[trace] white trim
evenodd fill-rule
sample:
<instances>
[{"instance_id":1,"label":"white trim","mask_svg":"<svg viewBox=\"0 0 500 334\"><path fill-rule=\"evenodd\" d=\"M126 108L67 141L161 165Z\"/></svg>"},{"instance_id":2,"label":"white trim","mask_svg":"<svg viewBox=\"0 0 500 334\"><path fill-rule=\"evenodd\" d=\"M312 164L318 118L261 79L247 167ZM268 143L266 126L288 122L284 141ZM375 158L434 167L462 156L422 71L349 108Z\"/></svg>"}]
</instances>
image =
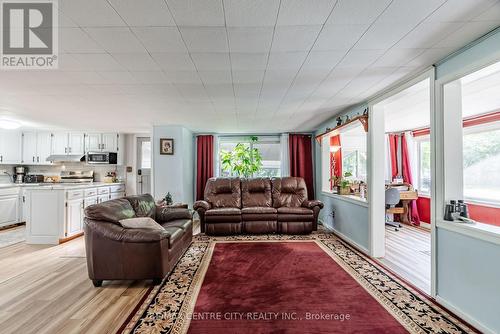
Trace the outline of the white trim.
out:
<instances>
[{"instance_id":1,"label":"white trim","mask_svg":"<svg viewBox=\"0 0 500 334\"><path fill-rule=\"evenodd\" d=\"M339 200L348 202L357 205L369 208L369 204L368 201L357 196L351 195L341 195L329 192L322 191L322 195L330 197Z\"/></svg>"},{"instance_id":2,"label":"white trim","mask_svg":"<svg viewBox=\"0 0 500 334\"><path fill-rule=\"evenodd\" d=\"M496 201L481 200L481 199L465 197L464 195L464 200L467 204L471 204L479 206L488 207L493 208L500 209L500 202Z\"/></svg>"},{"instance_id":3,"label":"white trim","mask_svg":"<svg viewBox=\"0 0 500 334\"><path fill-rule=\"evenodd\" d=\"M473 224L456 222L445 221L441 219L437 221L437 227L443 229L461 234L472 238L490 242L495 244L500 245L500 227L492 225L481 223L477 223Z\"/></svg>"},{"instance_id":4,"label":"white trim","mask_svg":"<svg viewBox=\"0 0 500 334\"><path fill-rule=\"evenodd\" d=\"M332 231L339 237L346 242L352 245L361 250L366 254L364 255L369 255L369 251L365 247L354 241L350 238L346 236L337 230L327 225L323 224L323 225L327 230Z\"/></svg>"},{"instance_id":5,"label":"white trim","mask_svg":"<svg viewBox=\"0 0 500 334\"><path fill-rule=\"evenodd\" d=\"M435 297L436 301L444 307L448 309L476 328L477 329L484 333L490 334L494 334L497 333L476 320L472 317L468 315L460 309L448 302L443 298L438 295Z\"/></svg>"}]
</instances>

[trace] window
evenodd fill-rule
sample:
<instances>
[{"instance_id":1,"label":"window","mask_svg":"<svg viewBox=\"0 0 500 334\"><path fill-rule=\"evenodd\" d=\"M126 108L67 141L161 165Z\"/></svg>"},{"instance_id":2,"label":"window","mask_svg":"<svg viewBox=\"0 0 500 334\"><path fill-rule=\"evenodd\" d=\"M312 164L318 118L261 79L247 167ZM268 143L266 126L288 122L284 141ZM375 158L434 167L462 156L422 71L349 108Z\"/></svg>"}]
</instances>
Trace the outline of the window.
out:
<instances>
[{"instance_id":1,"label":"window","mask_svg":"<svg viewBox=\"0 0 500 334\"><path fill-rule=\"evenodd\" d=\"M352 174L352 177L358 180L366 180L366 151L355 150L353 151L344 151L342 159L342 169L343 173L348 172Z\"/></svg>"},{"instance_id":2,"label":"window","mask_svg":"<svg viewBox=\"0 0 500 334\"><path fill-rule=\"evenodd\" d=\"M220 161L222 152L230 152L234 150L238 144L243 145L243 147L258 150L262 158L262 168L253 174L252 177L281 177L281 145L279 136L259 136L257 141L253 142L250 137L219 137L218 153L219 163ZM222 165L220 162L219 164L219 176L225 177L236 176L235 173L228 170L224 170Z\"/></svg>"},{"instance_id":3,"label":"window","mask_svg":"<svg viewBox=\"0 0 500 334\"><path fill-rule=\"evenodd\" d=\"M141 144L141 152L140 157L141 155L141 161L140 163L141 169L147 169L151 168L151 141L147 140L149 141L142 141Z\"/></svg>"},{"instance_id":4,"label":"window","mask_svg":"<svg viewBox=\"0 0 500 334\"><path fill-rule=\"evenodd\" d=\"M417 188L420 194L426 195L430 195L431 185L431 177L430 154L430 141L429 137L424 138L416 141L417 148L417 152L418 166L417 165L418 173L418 177Z\"/></svg>"},{"instance_id":5,"label":"window","mask_svg":"<svg viewBox=\"0 0 500 334\"><path fill-rule=\"evenodd\" d=\"M488 203L500 204L500 123L494 127L481 125L464 129L463 144L463 165L464 171L463 175L464 183L464 197L469 200Z\"/></svg>"}]
</instances>

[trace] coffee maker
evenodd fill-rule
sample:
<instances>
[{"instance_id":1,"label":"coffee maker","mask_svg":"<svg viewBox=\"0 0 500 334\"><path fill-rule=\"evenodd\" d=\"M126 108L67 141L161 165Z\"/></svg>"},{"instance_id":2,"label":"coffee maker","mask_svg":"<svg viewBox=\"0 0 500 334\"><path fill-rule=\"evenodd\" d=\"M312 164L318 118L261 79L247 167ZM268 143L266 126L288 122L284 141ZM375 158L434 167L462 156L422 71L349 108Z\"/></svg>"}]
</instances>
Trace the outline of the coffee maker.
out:
<instances>
[{"instance_id":1,"label":"coffee maker","mask_svg":"<svg viewBox=\"0 0 500 334\"><path fill-rule=\"evenodd\" d=\"M23 183L24 181L25 176L27 173L28 172L27 167L21 166L17 166L15 167L14 168L14 182L17 183Z\"/></svg>"}]
</instances>

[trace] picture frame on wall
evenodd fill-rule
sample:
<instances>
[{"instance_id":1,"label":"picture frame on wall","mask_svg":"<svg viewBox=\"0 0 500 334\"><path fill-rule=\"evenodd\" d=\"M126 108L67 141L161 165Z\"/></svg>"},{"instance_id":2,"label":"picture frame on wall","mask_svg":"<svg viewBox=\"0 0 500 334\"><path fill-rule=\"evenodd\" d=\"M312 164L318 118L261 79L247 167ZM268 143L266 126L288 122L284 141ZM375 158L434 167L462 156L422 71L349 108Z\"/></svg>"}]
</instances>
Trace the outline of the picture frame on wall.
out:
<instances>
[{"instance_id":1,"label":"picture frame on wall","mask_svg":"<svg viewBox=\"0 0 500 334\"><path fill-rule=\"evenodd\" d=\"M160 154L163 155L173 155L174 153L174 139L172 138L160 138Z\"/></svg>"}]
</instances>

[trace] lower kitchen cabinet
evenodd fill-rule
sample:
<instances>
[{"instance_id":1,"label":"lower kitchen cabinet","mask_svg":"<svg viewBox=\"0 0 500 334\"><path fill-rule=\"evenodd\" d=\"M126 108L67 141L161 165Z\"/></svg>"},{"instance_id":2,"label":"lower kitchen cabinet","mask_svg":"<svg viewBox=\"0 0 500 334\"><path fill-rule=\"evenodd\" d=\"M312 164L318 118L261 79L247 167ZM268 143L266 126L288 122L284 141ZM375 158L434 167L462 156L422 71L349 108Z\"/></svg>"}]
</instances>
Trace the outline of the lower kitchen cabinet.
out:
<instances>
[{"instance_id":1,"label":"lower kitchen cabinet","mask_svg":"<svg viewBox=\"0 0 500 334\"><path fill-rule=\"evenodd\" d=\"M16 188L9 188L5 189L0 189L0 227L14 224L19 223L20 218L19 211L19 190Z\"/></svg>"},{"instance_id":2,"label":"lower kitchen cabinet","mask_svg":"<svg viewBox=\"0 0 500 334\"><path fill-rule=\"evenodd\" d=\"M79 198L81 199L71 200L66 202L66 226L65 237L70 237L80 233L83 231L83 204L84 206L83 198Z\"/></svg>"}]
</instances>

